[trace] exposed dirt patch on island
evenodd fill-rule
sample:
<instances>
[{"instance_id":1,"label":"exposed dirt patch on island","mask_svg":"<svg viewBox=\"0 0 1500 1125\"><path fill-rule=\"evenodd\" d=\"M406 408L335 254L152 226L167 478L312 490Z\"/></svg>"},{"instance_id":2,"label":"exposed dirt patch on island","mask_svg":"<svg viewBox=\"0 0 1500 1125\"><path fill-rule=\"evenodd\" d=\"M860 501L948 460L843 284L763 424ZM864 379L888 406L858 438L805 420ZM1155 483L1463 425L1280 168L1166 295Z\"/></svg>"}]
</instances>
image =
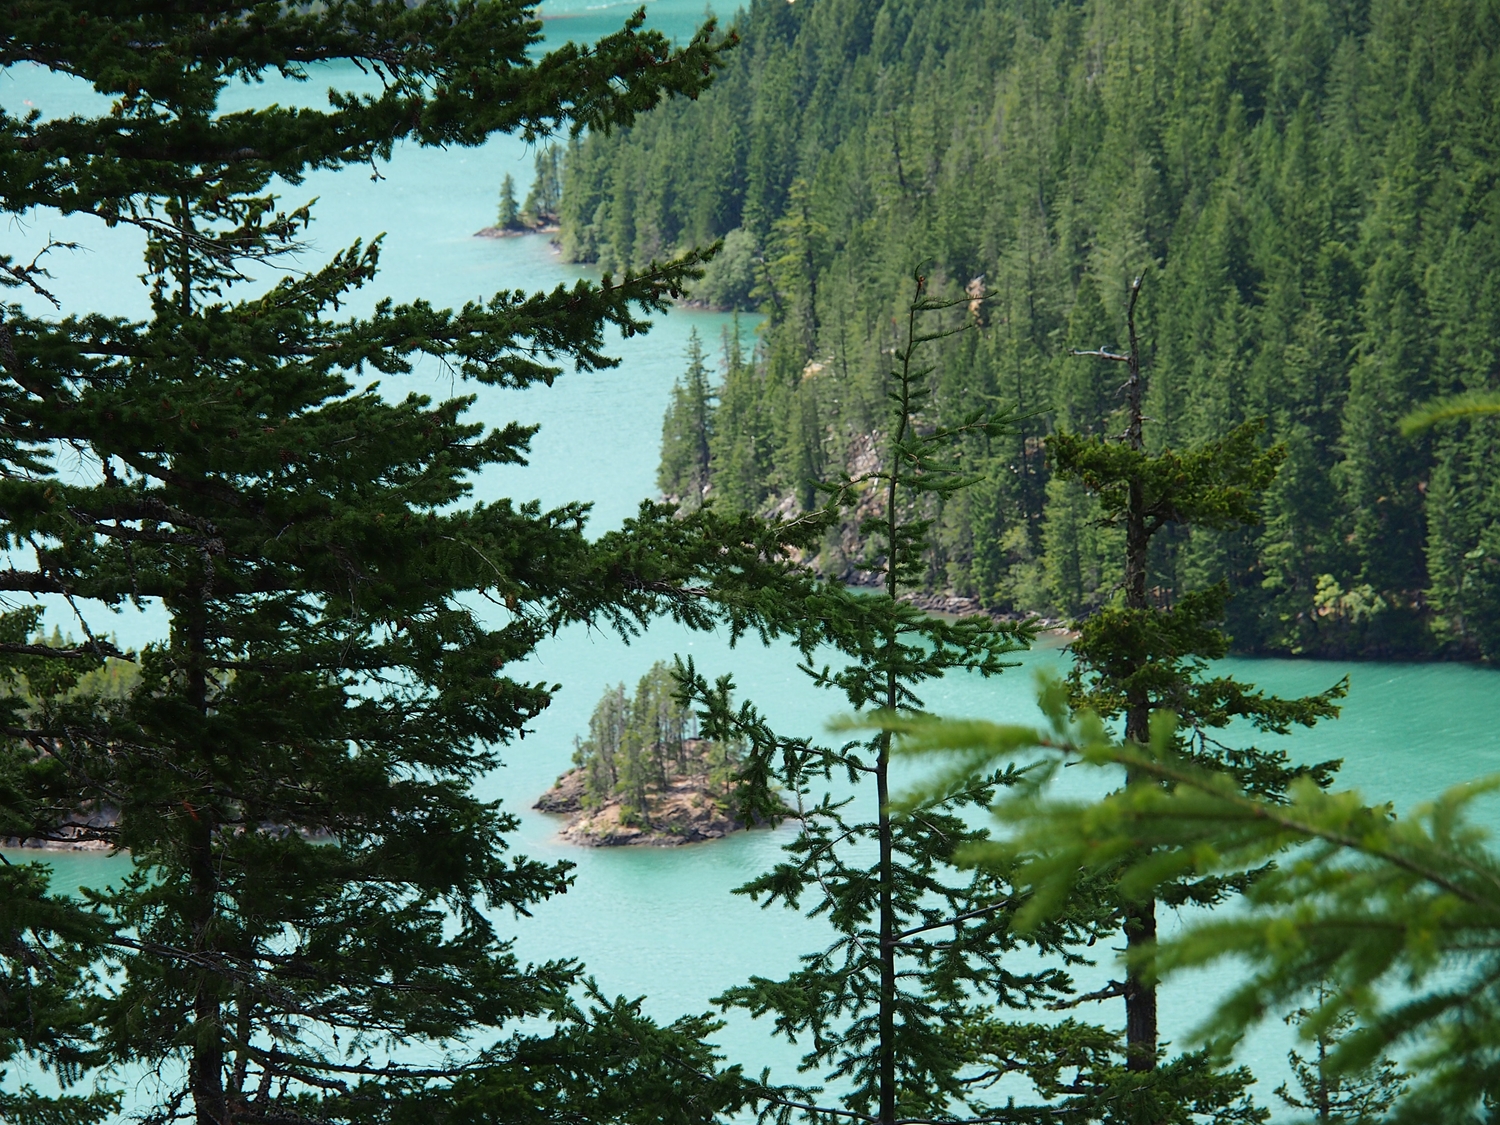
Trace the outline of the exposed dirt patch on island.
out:
<instances>
[{"instance_id":1,"label":"exposed dirt patch on island","mask_svg":"<svg viewBox=\"0 0 1500 1125\"><path fill-rule=\"evenodd\" d=\"M628 846L674 846L722 838L735 831L764 823L748 824L730 814L722 794L709 793L706 779L695 777L673 778L664 791L653 793L645 813L629 810L621 800L611 800L590 808L583 806L586 782L584 769L575 768L564 774L534 805L538 810L572 817L559 838L574 845L597 847Z\"/></svg>"}]
</instances>

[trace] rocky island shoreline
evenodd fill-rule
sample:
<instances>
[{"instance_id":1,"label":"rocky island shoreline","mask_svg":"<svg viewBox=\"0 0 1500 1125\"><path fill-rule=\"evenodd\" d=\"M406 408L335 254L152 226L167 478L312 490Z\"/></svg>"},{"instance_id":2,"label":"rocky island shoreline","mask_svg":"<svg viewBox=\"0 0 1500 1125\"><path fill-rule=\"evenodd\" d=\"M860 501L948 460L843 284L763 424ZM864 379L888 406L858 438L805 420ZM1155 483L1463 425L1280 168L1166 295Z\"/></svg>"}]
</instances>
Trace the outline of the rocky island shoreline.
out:
<instances>
[{"instance_id":1,"label":"rocky island shoreline","mask_svg":"<svg viewBox=\"0 0 1500 1125\"><path fill-rule=\"evenodd\" d=\"M678 686L667 664L658 661L630 693L623 684L606 689L590 717L587 736L575 740L573 764L533 806L543 812L571 817L560 838L581 847L672 846L717 839L763 822L747 823L735 814L733 797L742 748L699 736L696 716L678 695Z\"/></svg>"},{"instance_id":2,"label":"rocky island shoreline","mask_svg":"<svg viewBox=\"0 0 1500 1125\"><path fill-rule=\"evenodd\" d=\"M673 777L664 790L651 794L644 813L636 812L618 797L590 807L586 804L587 774L583 767L576 767L564 773L533 807L540 811L571 818L558 836L569 844L592 847L643 846L675 846L724 838L732 832L764 824L758 821L750 825L734 816L720 797L712 793L705 777Z\"/></svg>"}]
</instances>

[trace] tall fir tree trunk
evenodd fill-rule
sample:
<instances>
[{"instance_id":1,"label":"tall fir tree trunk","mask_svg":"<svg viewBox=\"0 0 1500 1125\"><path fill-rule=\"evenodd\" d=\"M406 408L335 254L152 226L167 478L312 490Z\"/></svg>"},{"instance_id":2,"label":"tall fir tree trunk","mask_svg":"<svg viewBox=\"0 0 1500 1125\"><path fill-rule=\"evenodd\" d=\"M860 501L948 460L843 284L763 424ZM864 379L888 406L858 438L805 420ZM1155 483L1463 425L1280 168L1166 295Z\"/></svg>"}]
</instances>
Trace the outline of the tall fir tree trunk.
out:
<instances>
[{"instance_id":1,"label":"tall fir tree trunk","mask_svg":"<svg viewBox=\"0 0 1500 1125\"><path fill-rule=\"evenodd\" d=\"M1057 431L1048 439L1057 478L1080 482L1100 499L1106 525L1121 529L1125 542L1123 606L1107 606L1079 624L1079 635L1070 646L1075 662L1069 678L1071 708L1124 722L1126 740L1136 745L1149 745L1152 710L1173 710L1179 719L1178 749L1200 767L1231 771L1251 793L1283 800L1291 783L1303 777L1328 785L1334 763L1296 768L1283 752L1235 751L1199 735L1239 719L1279 733L1293 723L1306 726L1336 714L1345 684L1293 701L1266 695L1227 677L1199 680L1205 662L1226 656L1229 641L1221 626L1231 590L1226 580L1202 590L1178 590L1171 604L1154 605L1148 574L1151 538L1163 528L1226 530L1253 526L1260 522L1258 502L1275 477L1285 450L1260 447L1263 419L1247 419L1224 436L1182 451L1165 448L1150 454L1144 444L1142 357L1135 316L1142 283L1138 277L1131 286L1127 314L1129 346L1123 353L1103 347L1073 354L1127 365L1125 431L1117 438ZM1123 995L1126 1007L1126 1068L1139 1074L1156 1071L1159 1048L1157 988L1139 971L1157 934L1156 898L1119 895L1117 905L1129 957L1124 981L1103 995ZM1146 787L1156 784L1144 769L1126 771L1127 783ZM1234 1090L1233 1076L1223 1072L1212 1080ZM1199 882L1197 888L1221 894L1225 885ZM1178 1082L1171 1072L1158 1081Z\"/></svg>"},{"instance_id":2,"label":"tall fir tree trunk","mask_svg":"<svg viewBox=\"0 0 1500 1125\"><path fill-rule=\"evenodd\" d=\"M1158 1034L1156 987L1142 978L1131 955L1125 983L1127 1068L1143 1072L1156 1068ZM1148 525L1143 483L1138 477L1129 483L1126 520L1125 599L1128 610L1148 610L1147 575L1151 529ZM1127 317L1129 340L1126 392L1128 416L1124 442L1134 450L1144 451L1141 370L1135 314L1141 282L1138 277L1132 284ZM1128 956L1154 941L1157 933L1154 899L1124 905L1123 920ZM1135 684L1127 691L1126 739L1145 745L1149 740L1149 702L1144 687ZM1139 666L1131 668L1132 675L1140 670Z\"/></svg>"},{"instance_id":3,"label":"tall fir tree trunk","mask_svg":"<svg viewBox=\"0 0 1500 1125\"><path fill-rule=\"evenodd\" d=\"M880 1088L879 1125L893 1125L896 1119L895 1044L894 1013L896 998L896 923L892 892L894 879L893 839L889 803L889 765L891 737L888 731L881 736L876 767L878 810L880 901ZM894 601L898 594L898 506L902 447L910 417L909 380L901 383L902 407L891 442L886 501L886 594ZM887 662L884 707L893 713L901 701L895 661ZM893 654L899 641L893 627L887 638L887 653ZM915 310L909 313L908 341L915 340Z\"/></svg>"},{"instance_id":4,"label":"tall fir tree trunk","mask_svg":"<svg viewBox=\"0 0 1500 1125\"><path fill-rule=\"evenodd\" d=\"M894 1013L896 998L895 931L892 887L893 875L893 843L889 809L889 761L890 739L888 734L882 739L877 765L877 795L880 806L879 812L880 942L880 999L879 1022L880 1045L879 1074L880 1093L878 1118L880 1125L893 1125L896 1119L896 1091ZM893 703L896 694L892 689L887 699Z\"/></svg>"},{"instance_id":5,"label":"tall fir tree trunk","mask_svg":"<svg viewBox=\"0 0 1500 1125\"><path fill-rule=\"evenodd\" d=\"M194 1103L196 1125L226 1125L229 1118L223 1075L225 1053L221 1025L222 1012L218 994L219 974L205 968L198 973L193 1002L194 1042L190 1065L190 1088ZM195 954L213 956L212 929L217 883L213 859L213 828L207 808L189 822L190 889L195 911L193 922Z\"/></svg>"},{"instance_id":6,"label":"tall fir tree trunk","mask_svg":"<svg viewBox=\"0 0 1500 1125\"><path fill-rule=\"evenodd\" d=\"M198 972L193 999L194 1042L190 1064L190 1085L196 1125L225 1125L230 1120L223 1075L225 1057L218 973L205 969ZM214 810L206 800L199 808L190 801L184 801L183 808L192 920L193 955L211 958L217 953L214 926L219 875L214 855L215 835ZM208 724L207 613L202 598L190 595L190 602L183 613L186 636L186 693L188 702L198 714L202 730ZM204 597L209 594L212 583L212 558L205 558Z\"/></svg>"}]
</instances>

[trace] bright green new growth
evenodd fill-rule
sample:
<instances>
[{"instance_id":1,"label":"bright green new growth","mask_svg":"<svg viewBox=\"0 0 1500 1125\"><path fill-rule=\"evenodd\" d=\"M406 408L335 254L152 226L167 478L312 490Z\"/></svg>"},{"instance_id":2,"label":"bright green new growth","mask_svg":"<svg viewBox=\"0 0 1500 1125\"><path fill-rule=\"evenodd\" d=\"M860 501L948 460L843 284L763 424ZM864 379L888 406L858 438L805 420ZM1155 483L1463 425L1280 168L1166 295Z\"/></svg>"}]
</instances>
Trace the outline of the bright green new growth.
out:
<instances>
[{"instance_id":1,"label":"bright green new growth","mask_svg":"<svg viewBox=\"0 0 1500 1125\"><path fill-rule=\"evenodd\" d=\"M1500 395L1492 392L1471 392L1464 394L1441 398L1421 405L1402 418L1400 428L1405 436L1412 437L1440 423L1460 419L1500 413Z\"/></svg>"},{"instance_id":2,"label":"bright green new growth","mask_svg":"<svg viewBox=\"0 0 1500 1125\"><path fill-rule=\"evenodd\" d=\"M947 786L1004 764L1033 763L1025 784L996 806L1008 836L968 850L969 861L1013 872L1032 897L1017 924L1038 925L1063 908L1093 873L1122 867L1120 885L1135 895L1149 896L1185 879L1244 880L1240 910L1191 919L1177 937L1133 952L1134 970L1151 980L1232 958L1249 973L1202 1024L1199 1035L1224 1052L1263 1019L1302 1007L1302 1040L1330 1044L1321 1071L1348 1091L1369 1090L1380 1120L1404 1123L1483 1121L1500 1085L1500 955L1500 857L1469 818L1472 805L1500 786L1494 777L1459 786L1399 818L1390 805L1370 807L1356 791L1326 792L1309 777L1294 781L1281 802L1249 794L1231 777L1179 754L1177 727L1169 711L1154 715L1148 745L1115 742L1092 714L1070 719L1065 685L1051 683L1041 697L1049 728L922 720L889 723L909 752L948 757ZM1128 772L1137 780L1097 802L1060 798L1049 787L1070 763ZM1398 1049L1412 1081L1404 1093L1382 1055Z\"/></svg>"}]
</instances>

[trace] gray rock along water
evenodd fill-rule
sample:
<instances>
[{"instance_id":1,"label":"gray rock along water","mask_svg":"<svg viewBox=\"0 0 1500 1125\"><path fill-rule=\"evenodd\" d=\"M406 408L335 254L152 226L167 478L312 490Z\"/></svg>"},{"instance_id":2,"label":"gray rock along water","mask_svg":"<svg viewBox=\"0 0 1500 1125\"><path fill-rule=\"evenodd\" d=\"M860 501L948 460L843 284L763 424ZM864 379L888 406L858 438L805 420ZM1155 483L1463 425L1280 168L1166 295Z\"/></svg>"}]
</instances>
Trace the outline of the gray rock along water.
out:
<instances>
[{"instance_id":1,"label":"gray rock along water","mask_svg":"<svg viewBox=\"0 0 1500 1125\"><path fill-rule=\"evenodd\" d=\"M806 687L789 652L750 646L731 652L725 639L658 625L629 646L610 636L571 629L547 645L526 674L565 685L529 737L506 750L507 766L484 781L482 790L522 815L515 850L544 859L563 856L578 864L576 886L514 925L522 958L579 957L607 992L647 997L647 1009L660 1016L708 1009L711 996L753 974L779 975L823 939L820 925L780 911L762 911L730 890L772 863L788 832L746 832L694 848L576 848L557 840L557 821L529 807L569 763L573 743L604 685L636 681L656 660L691 654L710 675L730 670L782 729L818 731L835 708ZM502 174L529 184L531 155L519 141L504 140L477 150L400 150L378 183L356 174L311 178L287 193L290 201L321 197L306 266L354 240L387 231L382 277L365 295L423 296L438 304L456 304L507 287L544 288L580 275L557 259L544 236L476 240L472 233L491 221ZM617 371L563 376L554 388L512 392L465 386L430 368L399 382L399 390L479 394L475 415L494 424L514 419L541 424L530 466L491 473L478 483L477 497L539 498L544 504L590 499L595 530L616 526L652 493L661 416L693 327L712 347L731 320L720 314L684 309L661 319L652 334L618 344L625 363ZM1340 664L1277 660L1226 662L1266 687L1292 696L1326 686L1348 672L1353 683L1344 718L1286 741L1298 759L1346 758L1342 782L1405 807L1450 784L1500 769L1500 740L1489 717L1500 682L1490 670L1454 665ZM87 250L56 261L57 289L68 310L142 311L147 295L137 279L140 248L127 231L39 214L0 233L7 250L19 253L49 236L79 241ZM1034 670L1061 664L1053 642L996 681L952 680L928 693L929 706L945 713L1024 720L1033 716ZM23 70L0 73L0 105L59 114L92 94ZM720 1037L725 1052L752 1071L770 1063L789 1078L798 1054L744 1017L735 1017ZM1228 977L1204 974L1171 982L1162 996L1163 1032L1180 1041ZM549 32L588 38L618 24L636 2L593 7L576 0L548 4ZM58 885L71 887L120 875L129 861L90 853L48 853ZM1283 1076L1286 1035L1274 1026L1245 1048L1266 1099ZM653 20L681 34L703 13L702 0L657 0L647 8ZM130 646L146 641L158 625L150 613L95 622ZM274 94L283 102L322 96L315 82Z\"/></svg>"}]
</instances>

